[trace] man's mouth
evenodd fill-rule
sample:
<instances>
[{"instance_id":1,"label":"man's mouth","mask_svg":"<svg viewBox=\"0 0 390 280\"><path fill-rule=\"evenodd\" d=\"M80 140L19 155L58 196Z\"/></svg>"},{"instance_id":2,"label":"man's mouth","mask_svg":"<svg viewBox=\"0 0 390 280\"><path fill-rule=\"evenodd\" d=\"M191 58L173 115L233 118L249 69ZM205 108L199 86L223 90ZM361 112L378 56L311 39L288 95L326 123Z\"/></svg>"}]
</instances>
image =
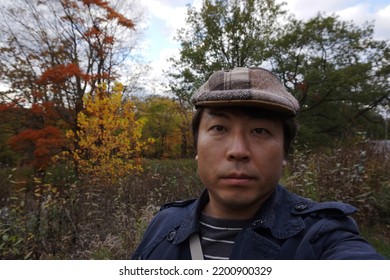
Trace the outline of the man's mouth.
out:
<instances>
[{"instance_id":1,"label":"man's mouth","mask_svg":"<svg viewBox=\"0 0 390 280\"><path fill-rule=\"evenodd\" d=\"M232 173L222 176L221 177L222 181L223 181L229 184L236 185L246 184L250 181L255 179L255 177L244 173Z\"/></svg>"}]
</instances>

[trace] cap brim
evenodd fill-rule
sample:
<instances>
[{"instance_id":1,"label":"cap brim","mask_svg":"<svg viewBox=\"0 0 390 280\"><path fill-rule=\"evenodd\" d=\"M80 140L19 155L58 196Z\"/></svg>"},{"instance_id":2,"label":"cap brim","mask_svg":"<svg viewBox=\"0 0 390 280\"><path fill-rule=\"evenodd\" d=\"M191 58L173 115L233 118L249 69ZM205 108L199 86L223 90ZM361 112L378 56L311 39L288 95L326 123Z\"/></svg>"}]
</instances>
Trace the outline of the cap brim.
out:
<instances>
[{"instance_id":1,"label":"cap brim","mask_svg":"<svg viewBox=\"0 0 390 280\"><path fill-rule=\"evenodd\" d=\"M195 105L195 107L228 107L232 106L236 107L240 106L245 107L255 107L269 111L273 111L282 113L284 115L288 115L295 116L296 112L292 111L288 106L284 106L280 104L276 104L271 102L254 100L222 100L224 101L218 100L213 100L211 101L198 101Z\"/></svg>"}]
</instances>

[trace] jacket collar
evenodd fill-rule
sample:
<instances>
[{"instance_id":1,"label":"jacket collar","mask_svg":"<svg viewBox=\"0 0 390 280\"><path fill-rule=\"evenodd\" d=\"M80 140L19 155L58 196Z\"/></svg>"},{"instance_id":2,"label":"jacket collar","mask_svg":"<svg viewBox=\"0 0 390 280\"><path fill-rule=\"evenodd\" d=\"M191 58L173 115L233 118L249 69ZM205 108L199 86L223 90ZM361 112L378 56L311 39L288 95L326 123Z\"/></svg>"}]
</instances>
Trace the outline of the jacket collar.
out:
<instances>
[{"instance_id":1,"label":"jacket collar","mask_svg":"<svg viewBox=\"0 0 390 280\"><path fill-rule=\"evenodd\" d=\"M305 226L303 220L300 215L293 215L291 209L295 209L295 205L301 205L308 208L311 203L310 200L296 195L287 191L284 187L277 185L274 192L271 196L262 206L259 211L255 216L253 224L253 229L261 228L265 228L269 229L273 237L280 239L287 239L299 233Z\"/></svg>"},{"instance_id":2,"label":"jacket collar","mask_svg":"<svg viewBox=\"0 0 390 280\"><path fill-rule=\"evenodd\" d=\"M304 227L304 223L300 215L294 215L292 209L296 210L297 206L305 209L315 202L293 194L289 192L282 186L278 185L271 196L262 206L254 217L252 224L252 229L263 228L268 228L274 237L280 239L287 239L299 233ZM177 230L177 235L174 241L175 244L181 243L189 237L192 233L198 232L199 226L198 222L200 214L202 210L209 200L209 196L207 190L204 190L199 199L194 203L190 205L186 214L185 214L180 226Z\"/></svg>"},{"instance_id":3,"label":"jacket collar","mask_svg":"<svg viewBox=\"0 0 390 280\"><path fill-rule=\"evenodd\" d=\"M184 216L180 226L177 230L177 235L173 243L176 244L180 243L187 239L191 235L199 230L199 220L200 214L202 210L209 200L209 195L207 191L208 190L204 190L199 198L196 202L190 205L188 211Z\"/></svg>"}]
</instances>

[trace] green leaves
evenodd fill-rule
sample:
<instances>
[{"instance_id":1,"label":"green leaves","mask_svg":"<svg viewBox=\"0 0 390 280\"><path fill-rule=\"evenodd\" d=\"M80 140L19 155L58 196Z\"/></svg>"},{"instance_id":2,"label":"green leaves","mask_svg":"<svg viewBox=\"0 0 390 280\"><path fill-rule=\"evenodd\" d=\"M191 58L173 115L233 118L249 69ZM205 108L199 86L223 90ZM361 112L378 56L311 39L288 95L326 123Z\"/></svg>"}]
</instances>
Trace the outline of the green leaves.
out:
<instances>
[{"instance_id":1,"label":"green leaves","mask_svg":"<svg viewBox=\"0 0 390 280\"><path fill-rule=\"evenodd\" d=\"M292 20L274 42L273 47L272 64L286 85L295 95L299 100L302 108L299 117L305 141L328 143L326 137L340 139L347 137L353 137L357 133L363 131L369 133L376 138L381 137L381 118L376 109L386 105L384 96L388 96L389 81L384 78L389 76L389 70L385 70L388 64L383 58L388 50L388 43L373 40L373 25L368 23L360 27L350 22L341 21L335 16L326 17L319 14L306 22Z\"/></svg>"},{"instance_id":2,"label":"green leaves","mask_svg":"<svg viewBox=\"0 0 390 280\"><path fill-rule=\"evenodd\" d=\"M173 68L169 75L174 79L171 83L171 87L175 94L182 94L183 82L189 90L186 95L190 96L199 85L213 72L217 70L226 69L243 66L260 66L267 58L270 41L274 31L278 28L278 20L285 12L273 1L248 0L244 1L233 0L225 1L215 1L205 0L200 11L193 8L188 8L187 21L187 26L179 31L176 39L181 43L180 57L176 59L172 58Z\"/></svg>"},{"instance_id":3,"label":"green leaves","mask_svg":"<svg viewBox=\"0 0 390 280\"><path fill-rule=\"evenodd\" d=\"M302 129L301 133L307 142L323 142L327 139L341 139L354 136L358 132L366 132L376 138L383 138L382 117L378 112L390 104L389 82L390 70L390 47L388 41L378 41L373 38L374 26L372 22L358 26L352 22L341 21L337 16L329 16L319 13L314 17L306 21L296 20L292 14L282 19L286 12L273 1L205 0L200 11L188 8L187 26L179 31L177 39L182 45L179 59L172 58L173 66L169 74L171 78L170 85L172 90L179 99L188 102L192 94L207 78L213 71L235 67L265 65L278 75L285 85L300 101L301 107L299 118Z\"/></svg>"}]
</instances>

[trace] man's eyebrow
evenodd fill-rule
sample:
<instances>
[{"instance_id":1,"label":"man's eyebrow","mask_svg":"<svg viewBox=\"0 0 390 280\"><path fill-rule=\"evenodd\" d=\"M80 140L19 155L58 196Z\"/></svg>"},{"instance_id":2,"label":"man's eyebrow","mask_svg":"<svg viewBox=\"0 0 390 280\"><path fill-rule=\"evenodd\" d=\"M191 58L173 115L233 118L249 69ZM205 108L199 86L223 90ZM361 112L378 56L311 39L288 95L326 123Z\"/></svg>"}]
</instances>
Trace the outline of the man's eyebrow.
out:
<instances>
[{"instance_id":1,"label":"man's eyebrow","mask_svg":"<svg viewBox=\"0 0 390 280\"><path fill-rule=\"evenodd\" d=\"M223 111L219 110L207 110L206 113L211 116L216 117L225 118L229 118L227 113Z\"/></svg>"}]
</instances>

